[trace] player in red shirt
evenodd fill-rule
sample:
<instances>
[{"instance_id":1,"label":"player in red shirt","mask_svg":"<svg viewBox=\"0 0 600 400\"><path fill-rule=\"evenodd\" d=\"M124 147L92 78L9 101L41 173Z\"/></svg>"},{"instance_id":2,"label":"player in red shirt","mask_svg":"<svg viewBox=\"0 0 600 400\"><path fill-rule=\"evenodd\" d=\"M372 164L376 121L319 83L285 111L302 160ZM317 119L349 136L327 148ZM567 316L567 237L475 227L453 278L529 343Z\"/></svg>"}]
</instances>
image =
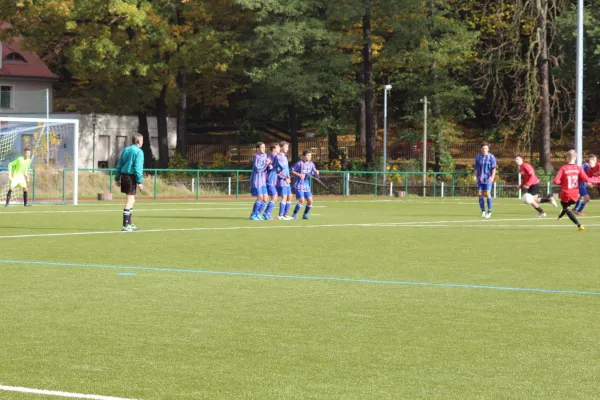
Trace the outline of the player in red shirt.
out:
<instances>
[{"instance_id":1,"label":"player in red shirt","mask_svg":"<svg viewBox=\"0 0 600 400\"><path fill-rule=\"evenodd\" d=\"M544 210L540 207L538 203L551 203L555 208L558 205L550 193L548 197L539 199L540 181L531 165L523 161L522 156L516 156L515 161L519 168L519 172L522 176L521 184L517 189L526 189L528 193L532 195L535 201L531 205L538 213L538 217L546 217Z\"/></svg>"},{"instance_id":2,"label":"player in red shirt","mask_svg":"<svg viewBox=\"0 0 600 400\"><path fill-rule=\"evenodd\" d=\"M581 166L576 165L577 154L575 150L569 150L567 153L567 164L562 166L553 180L553 183L561 186L560 198L562 207L562 210L558 218L559 220L566 214L573 223L577 225L579 231L583 231L584 227L580 224L572 210L569 207L577 202L579 195L579 187L581 182L589 183L589 182L597 180L597 178L589 178Z\"/></svg>"}]
</instances>

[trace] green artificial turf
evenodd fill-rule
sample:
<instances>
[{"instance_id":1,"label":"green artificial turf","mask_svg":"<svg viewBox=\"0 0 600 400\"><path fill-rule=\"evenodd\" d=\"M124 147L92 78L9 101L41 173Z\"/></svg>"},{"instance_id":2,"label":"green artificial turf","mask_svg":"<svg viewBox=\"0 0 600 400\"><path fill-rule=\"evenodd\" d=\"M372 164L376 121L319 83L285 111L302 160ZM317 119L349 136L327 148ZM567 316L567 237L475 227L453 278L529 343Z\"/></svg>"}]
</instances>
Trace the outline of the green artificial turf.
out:
<instances>
[{"instance_id":1,"label":"green artificial turf","mask_svg":"<svg viewBox=\"0 0 600 400\"><path fill-rule=\"evenodd\" d=\"M482 220L476 199L381 200L316 198L312 221L248 221L252 201L148 201L135 204L133 218L140 232L120 233L122 202L85 202L78 206L10 207L0 210L0 385L142 399L584 399L597 398L600 387L600 270L595 260L595 245L600 239L600 207L589 205L582 233L566 218L556 222L557 209L545 204L548 218L538 219L534 210L513 199L496 200L492 220ZM39 396L0 391L0 399L33 399Z\"/></svg>"}]
</instances>

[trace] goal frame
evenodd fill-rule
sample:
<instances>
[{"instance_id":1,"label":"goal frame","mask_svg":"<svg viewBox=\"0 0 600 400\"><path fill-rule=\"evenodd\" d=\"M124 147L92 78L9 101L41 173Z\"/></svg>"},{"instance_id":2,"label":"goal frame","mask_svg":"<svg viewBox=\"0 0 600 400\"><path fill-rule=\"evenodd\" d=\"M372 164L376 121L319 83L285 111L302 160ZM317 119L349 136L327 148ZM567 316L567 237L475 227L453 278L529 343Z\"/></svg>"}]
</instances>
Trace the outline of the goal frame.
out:
<instances>
[{"instance_id":1,"label":"goal frame","mask_svg":"<svg viewBox=\"0 0 600 400\"><path fill-rule=\"evenodd\" d=\"M79 129L80 123L79 119L46 118L16 117L4 117L0 115L0 122L12 122L35 123L48 123L69 124L73 124L75 128L73 140L74 144L73 153L73 192L72 205L78 205L78 192L79 148Z\"/></svg>"}]
</instances>

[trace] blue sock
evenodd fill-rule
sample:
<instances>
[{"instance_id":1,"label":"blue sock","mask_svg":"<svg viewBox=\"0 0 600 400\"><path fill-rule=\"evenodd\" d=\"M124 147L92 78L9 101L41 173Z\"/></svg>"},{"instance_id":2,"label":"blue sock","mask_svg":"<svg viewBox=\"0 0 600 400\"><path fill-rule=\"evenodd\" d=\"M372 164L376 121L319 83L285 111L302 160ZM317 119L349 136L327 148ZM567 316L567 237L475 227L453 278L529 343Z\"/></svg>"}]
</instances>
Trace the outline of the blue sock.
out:
<instances>
[{"instance_id":1,"label":"blue sock","mask_svg":"<svg viewBox=\"0 0 600 400\"><path fill-rule=\"evenodd\" d=\"M580 211L579 209L581 206L583 202L582 199L578 199L574 207L574 210L578 212Z\"/></svg>"},{"instance_id":2,"label":"blue sock","mask_svg":"<svg viewBox=\"0 0 600 400\"><path fill-rule=\"evenodd\" d=\"M279 215L280 217L284 215L285 213L285 211L287 203L283 202L280 203Z\"/></svg>"},{"instance_id":3,"label":"blue sock","mask_svg":"<svg viewBox=\"0 0 600 400\"><path fill-rule=\"evenodd\" d=\"M260 202L260 207L257 213L258 214L262 214L266 207L267 207L267 203L263 201Z\"/></svg>"},{"instance_id":4,"label":"blue sock","mask_svg":"<svg viewBox=\"0 0 600 400\"><path fill-rule=\"evenodd\" d=\"M295 215L299 212L302 207L303 206L299 203L295 206L294 210L293 215Z\"/></svg>"},{"instance_id":5,"label":"blue sock","mask_svg":"<svg viewBox=\"0 0 600 400\"><path fill-rule=\"evenodd\" d=\"M488 197L487 199L488 213L491 213L492 211L492 197Z\"/></svg>"},{"instance_id":6,"label":"blue sock","mask_svg":"<svg viewBox=\"0 0 600 400\"><path fill-rule=\"evenodd\" d=\"M287 202L286 205L284 213L286 215L288 215L291 208L291 202Z\"/></svg>"},{"instance_id":7,"label":"blue sock","mask_svg":"<svg viewBox=\"0 0 600 400\"><path fill-rule=\"evenodd\" d=\"M308 205L305 208L304 215L307 215L310 211L312 208L312 206Z\"/></svg>"},{"instance_id":8,"label":"blue sock","mask_svg":"<svg viewBox=\"0 0 600 400\"><path fill-rule=\"evenodd\" d=\"M261 203L259 200L256 200L254 204L253 211L252 209L252 214L257 214L259 209L260 209Z\"/></svg>"},{"instance_id":9,"label":"blue sock","mask_svg":"<svg viewBox=\"0 0 600 400\"><path fill-rule=\"evenodd\" d=\"M480 207L482 211L486 211L485 210L484 200L483 197L479 197L479 201Z\"/></svg>"},{"instance_id":10,"label":"blue sock","mask_svg":"<svg viewBox=\"0 0 600 400\"><path fill-rule=\"evenodd\" d=\"M270 215L273 210L275 206L275 203L272 201L271 200L268 204L267 208L265 212L266 215Z\"/></svg>"},{"instance_id":11,"label":"blue sock","mask_svg":"<svg viewBox=\"0 0 600 400\"><path fill-rule=\"evenodd\" d=\"M578 210L578 212L582 212L586 206L588 204L586 203L583 201L582 201L580 206Z\"/></svg>"}]
</instances>

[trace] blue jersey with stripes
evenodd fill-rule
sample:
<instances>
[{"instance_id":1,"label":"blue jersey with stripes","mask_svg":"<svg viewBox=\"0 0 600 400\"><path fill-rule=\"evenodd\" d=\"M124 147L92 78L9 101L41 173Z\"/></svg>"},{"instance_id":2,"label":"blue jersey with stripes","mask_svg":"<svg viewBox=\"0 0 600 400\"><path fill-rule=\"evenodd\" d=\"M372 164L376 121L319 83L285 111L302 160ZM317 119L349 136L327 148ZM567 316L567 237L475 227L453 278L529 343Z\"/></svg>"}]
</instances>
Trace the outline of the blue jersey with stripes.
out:
<instances>
[{"instance_id":1,"label":"blue jersey with stripes","mask_svg":"<svg viewBox=\"0 0 600 400\"><path fill-rule=\"evenodd\" d=\"M266 186L266 172L268 164L267 163L267 154L255 154L253 163L251 179L251 188L260 188Z\"/></svg>"},{"instance_id":2,"label":"blue jersey with stripes","mask_svg":"<svg viewBox=\"0 0 600 400\"><path fill-rule=\"evenodd\" d=\"M294 183L294 187L297 192L311 192L310 181L310 177L316 174L316 168L315 164L311 161L305 161L301 160L294 165L292 169L294 172L305 175L304 180L299 177L295 176Z\"/></svg>"},{"instance_id":3,"label":"blue jersey with stripes","mask_svg":"<svg viewBox=\"0 0 600 400\"><path fill-rule=\"evenodd\" d=\"M267 186L276 186L277 182L277 173L276 166L277 154L272 153L267 156L271 161L270 165L268 166L267 179Z\"/></svg>"},{"instance_id":4,"label":"blue jersey with stripes","mask_svg":"<svg viewBox=\"0 0 600 400\"><path fill-rule=\"evenodd\" d=\"M287 181L287 179L290 179L290 172L288 160L285 154L281 153L277 155L275 167L277 171L277 180L276 187L288 187L291 185Z\"/></svg>"},{"instance_id":5,"label":"blue jersey with stripes","mask_svg":"<svg viewBox=\"0 0 600 400\"><path fill-rule=\"evenodd\" d=\"M478 184L488 184L494 170L497 166L496 159L494 155L490 153L486 154L488 155L478 154L475 160L474 169L477 176L477 180Z\"/></svg>"}]
</instances>

